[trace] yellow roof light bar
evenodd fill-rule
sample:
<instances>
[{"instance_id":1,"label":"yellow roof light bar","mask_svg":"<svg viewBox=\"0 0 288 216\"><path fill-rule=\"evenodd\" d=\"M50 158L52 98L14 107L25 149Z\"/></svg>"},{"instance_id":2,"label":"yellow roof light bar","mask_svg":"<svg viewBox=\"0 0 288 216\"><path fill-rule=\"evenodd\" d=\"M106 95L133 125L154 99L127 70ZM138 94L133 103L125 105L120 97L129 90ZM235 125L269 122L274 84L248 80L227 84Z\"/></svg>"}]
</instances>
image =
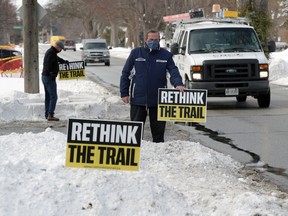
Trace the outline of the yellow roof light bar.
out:
<instances>
[{"instance_id":1,"label":"yellow roof light bar","mask_svg":"<svg viewBox=\"0 0 288 216\"><path fill-rule=\"evenodd\" d=\"M225 12L224 10L224 18L238 18L238 11L230 11L226 10Z\"/></svg>"}]
</instances>

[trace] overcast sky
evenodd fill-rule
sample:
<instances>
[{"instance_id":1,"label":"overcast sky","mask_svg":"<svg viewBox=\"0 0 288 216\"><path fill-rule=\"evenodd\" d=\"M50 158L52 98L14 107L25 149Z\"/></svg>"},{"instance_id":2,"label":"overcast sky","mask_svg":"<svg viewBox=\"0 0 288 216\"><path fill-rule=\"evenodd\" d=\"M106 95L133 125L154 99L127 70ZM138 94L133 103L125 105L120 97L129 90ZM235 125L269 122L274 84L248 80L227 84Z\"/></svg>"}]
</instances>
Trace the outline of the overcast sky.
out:
<instances>
[{"instance_id":1,"label":"overcast sky","mask_svg":"<svg viewBox=\"0 0 288 216\"><path fill-rule=\"evenodd\" d=\"M17 6L17 8L21 6L22 6L22 4L23 0L10 0L11 2ZM48 0L37 0L37 1L41 6L45 6L45 4L46 4L50 1Z\"/></svg>"}]
</instances>

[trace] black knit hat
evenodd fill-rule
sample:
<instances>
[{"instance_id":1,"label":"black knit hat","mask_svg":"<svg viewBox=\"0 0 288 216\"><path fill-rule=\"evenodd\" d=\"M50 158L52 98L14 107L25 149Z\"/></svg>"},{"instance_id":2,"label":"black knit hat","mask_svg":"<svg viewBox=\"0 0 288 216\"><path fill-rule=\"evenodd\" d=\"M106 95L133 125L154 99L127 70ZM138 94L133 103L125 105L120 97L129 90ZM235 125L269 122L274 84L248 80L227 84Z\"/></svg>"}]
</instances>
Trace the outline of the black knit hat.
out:
<instances>
[{"instance_id":1,"label":"black knit hat","mask_svg":"<svg viewBox=\"0 0 288 216\"><path fill-rule=\"evenodd\" d=\"M59 41L61 40L57 41L56 40L56 45L60 47L62 49L64 49L64 45L63 41Z\"/></svg>"}]
</instances>

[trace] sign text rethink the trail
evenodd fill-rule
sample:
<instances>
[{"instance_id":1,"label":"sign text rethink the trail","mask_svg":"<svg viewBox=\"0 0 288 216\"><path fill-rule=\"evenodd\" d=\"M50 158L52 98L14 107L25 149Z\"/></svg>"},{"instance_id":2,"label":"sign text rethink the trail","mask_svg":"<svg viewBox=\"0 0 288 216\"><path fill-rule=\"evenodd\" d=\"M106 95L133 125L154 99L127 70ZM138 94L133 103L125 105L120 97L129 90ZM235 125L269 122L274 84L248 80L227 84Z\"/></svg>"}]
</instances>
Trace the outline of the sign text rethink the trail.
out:
<instances>
[{"instance_id":1,"label":"sign text rethink the trail","mask_svg":"<svg viewBox=\"0 0 288 216\"><path fill-rule=\"evenodd\" d=\"M183 92L175 89L167 89L163 88L158 90L158 120L163 121L168 121L191 122L206 122L207 108L207 90L198 90L200 89L194 90L190 89Z\"/></svg>"},{"instance_id":2,"label":"sign text rethink the trail","mask_svg":"<svg viewBox=\"0 0 288 216\"><path fill-rule=\"evenodd\" d=\"M89 168L109 169L122 170L128 170L135 171L139 169L140 155L140 146L141 146L143 122L126 122L102 120L73 119L69 119L68 124L68 130L66 150L66 167Z\"/></svg>"},{"instance_id":3,"label":"sign text rethink the trail","mask_svg":"<svg viewBox=\"0 0 288 216\"><path fill-rule=\"evenodd\" d=\"M59 79L62 80L73 79L84 78L86 77L84 61L76 61L72 62L59 64Z\"/></svg>"}]
</instances>

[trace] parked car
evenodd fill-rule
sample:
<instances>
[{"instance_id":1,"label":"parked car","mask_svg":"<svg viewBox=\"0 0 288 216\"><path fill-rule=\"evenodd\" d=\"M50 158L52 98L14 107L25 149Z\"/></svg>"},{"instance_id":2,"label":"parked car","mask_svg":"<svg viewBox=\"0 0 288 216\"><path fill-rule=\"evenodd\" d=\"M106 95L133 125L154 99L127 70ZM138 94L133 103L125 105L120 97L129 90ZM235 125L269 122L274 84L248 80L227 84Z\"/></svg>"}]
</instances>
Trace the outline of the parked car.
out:
<instances>
[{"instance_id":1,"label":"parked car","mask_svg":"<svg viewBox=\"0 0 288 216\"><path fill-rule=\"evenodd\" d=\"M0 59L11 57L16 56L22 56L22 53L19 51L7 48L0 48Z\"/></svg>"},{"instance_id":2,"label":"parked car","mask_svg":"<svg viewBox=\"0 0 288 216\"><path fill-rule=\"evenodd\" d=\"M64 43L64 51L69 50L77 51L76 50L76 45L75 41L71 40L66 40Z\"/></svg>"},{"instance_id":3,"label":"parked car","mask_svg":"<svg viewBox=\"0 0 288 216\"><path fill-rule=\"evenodd\" d=\"M22 70L23 66L22 61L22 53L19 51L7 48L1 48L0 46L0 73L2 77L3 75L3 74L19 72L22 74Z\"/></svg>"}]
</instances>

